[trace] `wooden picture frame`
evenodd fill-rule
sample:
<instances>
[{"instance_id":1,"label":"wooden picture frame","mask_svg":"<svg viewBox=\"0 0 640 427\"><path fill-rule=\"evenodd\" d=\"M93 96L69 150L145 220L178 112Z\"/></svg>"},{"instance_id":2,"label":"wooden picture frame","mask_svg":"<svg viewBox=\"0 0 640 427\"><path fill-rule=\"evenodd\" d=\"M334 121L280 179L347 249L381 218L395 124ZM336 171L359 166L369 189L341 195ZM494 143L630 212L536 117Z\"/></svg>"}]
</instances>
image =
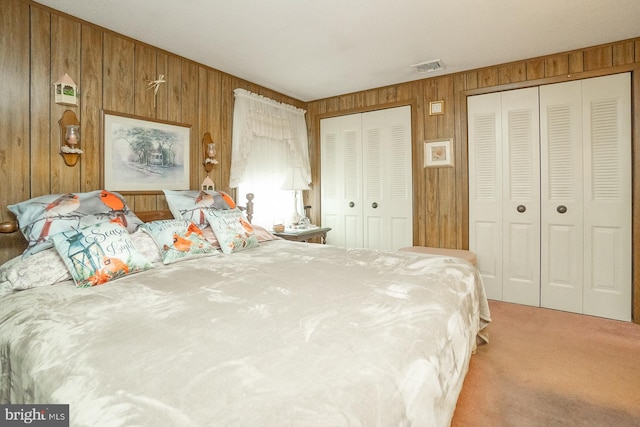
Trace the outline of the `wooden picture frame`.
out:
<instances>
[{"instance_id":1,"label":"wooden picture frame","mask_svg":"<svg viewBox=\"0 0 640 427\"><path fill-rule=\"evenodd\" d=\"M191 126L183 124L103 110L102 118L101 171L102 188L125 193L150 194L161 194L163 189L176 190L187 190L190 186L190 150Z\"/></svg>"},{"instance_id":2,"label":"wooden picture frame","mask_svg":"<svg viewBox=\"0 0 640 427\"><path fill-rule=\"evenodd\" d=\"M433 140L425 141L424 146L424 167L454 167L454 160L452 148L453 139L442 139L440 140Z\"/></svg>"},{"instance_id":3,"label":"wooden picture frame","mask_svg":"<svg viewBox=\"0 0 640 427\"><path fill-rule=\"evenodd\" d=\"M429 115L439 115L444 114L444 102L445 101L442 100L438 101L433 101L429 103Z\"/></svg>"}]
</instances>

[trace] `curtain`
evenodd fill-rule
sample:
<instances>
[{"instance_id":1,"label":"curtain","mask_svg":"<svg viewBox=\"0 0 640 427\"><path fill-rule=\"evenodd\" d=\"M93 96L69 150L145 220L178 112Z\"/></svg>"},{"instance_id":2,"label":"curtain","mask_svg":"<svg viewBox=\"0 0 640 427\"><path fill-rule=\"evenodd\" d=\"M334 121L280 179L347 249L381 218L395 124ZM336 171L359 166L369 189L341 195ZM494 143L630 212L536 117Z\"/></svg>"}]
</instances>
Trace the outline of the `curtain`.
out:
<instances>
[{"instance_id":1,"label":"curtain","mask_svg":"<svg viewBox=\"0 0 640 427\"><path fill-rule=\"evenodd\" d=\"M305 118L305 111L241 89L235 89L235 97L232 138L232 154L230 176L230 187L238 189L238 197L242 199L247 191L254 193L255 213L253 222L269 228L276 222L280 222L291 215L293 199L292 191L280 191L288 168L299 167L305 183L310 184L311 174L308 150L308 139Z\"/></svg>"},{"instance_id":2,"label":"curtain","mask_svg":"<svg viewBox=\"0 0 640 427\"><path fill-rule=\"evenodd\" d=\"M282 156L282 149L261 150L260 155L266 155L248 167L251 157L257 157L255 150L264 144L283 145L287 153L285 169L281 172L283 181L286 171L286 167L300 167L303 177L308 185L311 181L311 174L308 150L308 140L306 123L304 116L306 111L241 89L234 89L235 98L232 139L232 158L230 176L230 188L236 188L243 181L250 180L252 175L260 174L262 168L269 169L271 164L283 161L276 156Z\"/></svg>"}]
</instances>

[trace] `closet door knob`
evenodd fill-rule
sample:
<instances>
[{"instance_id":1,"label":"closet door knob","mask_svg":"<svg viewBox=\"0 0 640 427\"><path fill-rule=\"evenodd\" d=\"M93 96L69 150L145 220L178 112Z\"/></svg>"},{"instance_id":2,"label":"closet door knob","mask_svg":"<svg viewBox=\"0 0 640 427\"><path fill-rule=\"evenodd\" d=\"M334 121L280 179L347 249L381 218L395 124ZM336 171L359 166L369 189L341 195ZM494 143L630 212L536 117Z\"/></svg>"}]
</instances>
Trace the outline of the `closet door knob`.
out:
<instances>
[{"instance_id":1,"label":"closet door knob","mask_svg":"<svg viewBox=\"0 0 640 427\"><path fill-rule=\"evenodd\" d=\"M517 211L520 213L524 213L526 210L526 206L524 205L518 205L517 207Z\"/></svg>"},{"instance_id":2,"label":"closet door knob","mask_svg":"<svg viewBox=\"0 0 640 427\"><path fill-rule=\"evenodd\" d=\"M371 208L375 208L374 209L378 207L378 204L375 202L373 202L371 206L373 207Z\"/></svg>"},{"instance_id":3,"label":"closet door knob","mask_svg":"<svg viewBox=\"0 0 640 427\"><path fill-rule=\"evenodd\" d=\"M349 207L353 208L355 205L356 204L352 201L350 202L349 203Z\"/></svg>"},{"instance_id":4,"label":"closet door knob","mask_svg":"<svg viewBox=\"0 0 640 427\"><path fill-rule=\"evenodd\" d=\"M557 208L557 212L561 214L563 214L567 212L567 207L563 205L559 205Z\"/></svg>"}]
</instances>

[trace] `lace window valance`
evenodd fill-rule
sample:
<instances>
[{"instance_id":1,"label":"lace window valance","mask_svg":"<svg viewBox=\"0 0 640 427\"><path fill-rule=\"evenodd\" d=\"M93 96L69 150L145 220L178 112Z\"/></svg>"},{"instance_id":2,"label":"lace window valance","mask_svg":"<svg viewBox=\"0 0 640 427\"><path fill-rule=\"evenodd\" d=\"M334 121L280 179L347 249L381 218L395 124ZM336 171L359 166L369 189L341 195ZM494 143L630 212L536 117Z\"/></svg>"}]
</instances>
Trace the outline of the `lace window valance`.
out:
<instances>
[{"instance_id":1,"label":"lace window valance","mask_svg":"<svg viewBox=\"0 0 640 427\"><path fill-rule=\"evenodd\" d=\"M311 182L311 175L308 151L308 140L306 123L304 116L306 111L241 89L234 90L235 97L232 138L232 158L230 176L230 187L235 188L245 179L249 155L254 148L254 144L259 144L261 140L281 141L287 144L289 151L289 166L301 168L303 178L309 183ZM269 158L263 160L269 163Z\"/></svg>"}]
</instances>

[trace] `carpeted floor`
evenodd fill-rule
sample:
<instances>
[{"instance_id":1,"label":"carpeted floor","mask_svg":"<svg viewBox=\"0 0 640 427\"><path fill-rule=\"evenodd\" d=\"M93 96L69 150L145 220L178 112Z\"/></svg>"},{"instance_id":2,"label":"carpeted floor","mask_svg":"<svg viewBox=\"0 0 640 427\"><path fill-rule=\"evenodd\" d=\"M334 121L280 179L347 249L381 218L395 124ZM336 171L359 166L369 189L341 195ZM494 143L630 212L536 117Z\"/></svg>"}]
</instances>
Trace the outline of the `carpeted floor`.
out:
<instances>
[{"instance_id":1,"label":"carpeted floor","mask_svg":"<svg viewBox=\"0 0 640 427\"><path fill-rule=\"evenodd\" d=\"M470 426L599 426L640 426L640 325L588 316L494 301L490 301L492 322L488 328L490 343L480 347L472 358L452 423L453 427Z\"/></svg>"}]
</instances>

